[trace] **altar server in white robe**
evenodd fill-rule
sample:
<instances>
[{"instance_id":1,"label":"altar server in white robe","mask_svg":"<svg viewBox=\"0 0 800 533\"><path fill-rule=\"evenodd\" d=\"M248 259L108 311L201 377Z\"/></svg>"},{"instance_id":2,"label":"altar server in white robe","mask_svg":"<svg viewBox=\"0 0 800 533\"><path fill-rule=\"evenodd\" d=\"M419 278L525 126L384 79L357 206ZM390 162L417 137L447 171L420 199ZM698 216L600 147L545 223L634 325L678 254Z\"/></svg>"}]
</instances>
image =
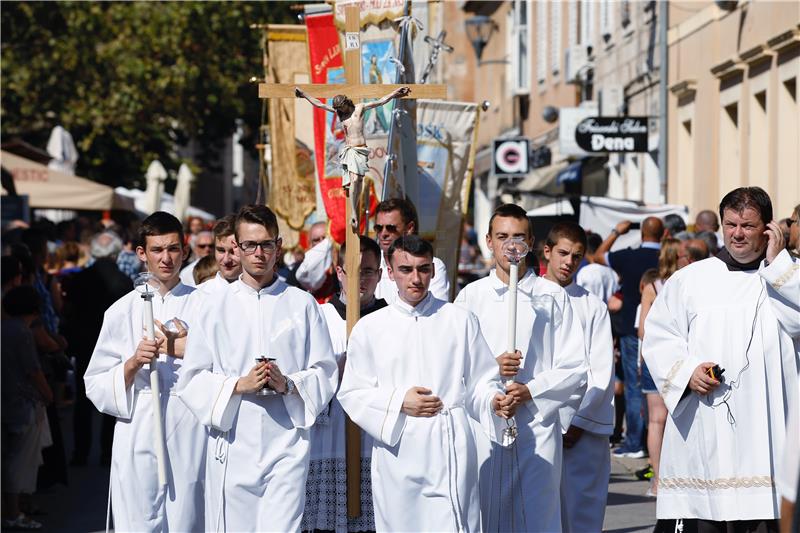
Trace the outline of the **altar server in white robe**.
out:
<instances>
[{"instance_id":1,"label":"altar server in white robe","mask_svg":"<svg viewBox=\"0 0 800 533\"><path fill-rule=\"evenodd\" d=\"M306 484L306 502L302 525L304 531L316 530L333 531L375 531L375 526L370 479L372 439L367 433L361 432L361 451L360 516L353 518L347 517L346 487L345 415L340 403L334 397L311 429L310 439L311 445L309 474ZM336 272L342 292L320 307L323 316L327 324L341 377L346 359L347 343L346 320L346 300L347 272L343 269L347 248L343 243L339 251ZM360 236L361 263L360 270L360 316L364 317L387 306L385 300L375 298L374 293L381 274L379 266L381 251L377 243L368 237Z\"/></svg>"},{"instance_id":2,"label":"altar server in white robe","mask_svg":"<svg viewBox=\"0 0 800 533\"><path fill-rule=\"evenodd\" d=\"M248 204L237 215L235 230L243 272L239 280L207 300L195 319L196 328L189 337L187 350L194 355L177 384L179 396L210 431L206 483L206 529L218 531L299 531L304 502L309 455L309 428L333 396L338 374L326 325L313 298L306 292L288 286L275 275L274 268L281 246L276 216L268 207ZM258 395L265 385L274 395ZM272 362L255 361L260 356L275 358Z\"/></svg>"},{"instance_id":3,"label":"altar server in white robe","mask_svg":"<svg viewBox=\"0 0 800 533\"><path fill-rule=\"evenodd\" d=\"M478 419L487 435L495 441L500 439L508 417L513 415L515 403L513 397L502 394L496 364L482 336L476 319L471 313L433 297L428 289L434 271L432 245L412 234L396 240L389 249L388 256L392 277L397 284L399 299L394 303L361 319L351 332L344 375L338 397L347 414L373 438L372 483L376 531L480 531L479 497L477 485L478 467L474 439L468 418Z\"/></svg>"},{"instance_id":4,"label":"altar server in white robe","mask_svg":"<svg viewBox=\"0 0 800 533\"><path fill-rule=\"evenodd\" d=\"M775 478L786 439L785 427L788 408L796 401L800 329L800 264L785 251L782 232L773 220L770 197L758 186L734 189L721 200L720 208L725 246L715 257L692 263L669 278L647 315L643 350L644 358L669 412L663 440L657 507L657 530L674 530L676 520L682 521L684 530L728 527L764 531L777 530L779 499Z\"/></svg>"},{"instance_id":5,"label":"altar server in white robe","mask_svg":"<svg viewBox=\"0 0 800 533\"><path fill-rule=\"evenodd\" d=\"M231 214L219 219L215 224L212 230L214 238L214 255L219 269L214 277L200 284L197 288L205 294L214 294L218 290L226 288L238 279L242 272L241 263L235 237L235 215Z\"/></svg>"},{"instance_id":6,"label":"altar server in white robe","mask_svg":"<svg viewBox=\"0 0 800 533\"><path fill-rule=\"evenodd\" d=\"M417 212L412 202L406 199L392 198L381 202L375 208L376 218L374 226L377 241L383 252L381 259L381 265L382 275L376 291L376 297L386 300L390 304L397 300L398 296L397 287L389 275L387 266L388 262L386 255L391 244L396 238L406 235L419 234L419 222ZM450 286L445 263L440 259L434 256L433 263L435 274L431 281L429 290L435 298L446 301L450 301Z\"/></svg>"},{"instance_id":7,"label":"altar server in white robe","mask_svg":"<svg viewBox=\"0 0 800 533\"><path fill-rule=\"evenodd\" d=\"M115 531L195 531L204 529L203 481L206 430L175 395L176 381L193 354L184 350L185 336L178 338L164 328L157 341L144 339L144 301L135 290L116 302L106 311L101 331L84 378L88 397L101 412L117 417L112 450L111 475L111 504ZM141 245L136 250L139 257L160 282L160 291L152 300L154 317L160 326L174 318L190 323L189 302L193 288L180 284L179 275L184 252L182 226L176 217L164 212L155 212L143 221L139 236ZM156 357L158 362L161 410L165 437L167 486L159 486L154 440L152 401L148 364ZM186 333L182 324L178 329Z\"/></svg>"},{"instance_id":8,"label":"altar server in white robe","mask_svg":"<svg viewBox=\"0 0 800 533\"><path fill-rule=\"evenodd\" d=\"M561 514L563 531L579 533L602 530L607 499L610 471L609 436L613 433L614 415L614 399L613 378L614 362L611 326L607 307L602 300L575 282L575 274L586 252L587 236L584 230L573 221L554 224L549 233L543 251L547 264L545 278L565 288L574 312L583 328L588 371L587 390L577 411L571 420L562 420L564 454L561 485Z\"/></svg>"},{"instance_id":9,"label":"altar server in white robe","mask_svg":"<svg viewBox=\"0 0 800 533\"><path fill-rule=\"evenodd\" d=\"M458 295L455 303L475 313L503 378L514 380L505 390L523 403L515 417L519 432L516 444L510 451L479 438L481 469L480 485L483 528L488 531L559 531L561 527L559 487L562 467L562 431L559 412L565 409L575 412L585 391L587 373L582 328L569 303L567 294L561 287L534 274L524 260L520 262L517 306L516 353L507 353L509 260L502 252L502 245L510 238L524 239L530 248L533 244L532 231L524 209L512 204L498 206L490 220L487 242L495 257L496 266L487 277L467 285Z\"/></svg>"}]
</instances>

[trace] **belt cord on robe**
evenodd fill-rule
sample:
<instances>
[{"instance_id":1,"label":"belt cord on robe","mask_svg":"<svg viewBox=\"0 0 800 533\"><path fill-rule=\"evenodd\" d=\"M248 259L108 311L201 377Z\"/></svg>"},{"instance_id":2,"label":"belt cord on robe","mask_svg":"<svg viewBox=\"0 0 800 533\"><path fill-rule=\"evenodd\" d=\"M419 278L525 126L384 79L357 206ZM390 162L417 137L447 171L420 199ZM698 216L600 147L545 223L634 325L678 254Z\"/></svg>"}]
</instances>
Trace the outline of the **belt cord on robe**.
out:
<instances>
[{"instance_id":1,"label":"belt cord on robe","mask_svg":"<svg viewBox=\"0 0 800 533\"><path fill-rule=\"evenodd\" d=\"M106 526L105 533L110 533L111 509L111 503L112 481L112 475L113 469L111 469L109 473L109 487L108 494L107 507Z\"/></svg>"},{"instance_id":2,"label":"belt cord on robe","mask_svg":"<svg viewBox=\"0 0 800 533\"><path fill-rule=\"evenodd\" d=\"M215 454L214 459L222 464L223 464L222 479L220 485L220 494L218 504L218 511L215 531L222 531L226 528L220 528L220 521L224 514L224 497L226 476L228 463L227 458L227 454L229 443L228 439L229 435L229 431L225 431L223 432L219 432L215 440Z\"/></svg>"},{"instance_id":3,"label":"belt cord on robe","mask_svg":"<svg viewBox=\"0 0 800 533\"><path fill-rule=\"evenodd\" d=\"M448 486L450 499L451 509L453 513L455 524L455 531L460 533L465 531L461 514L461 510L460 498L458 492L458 469L457 454L455 448L455 434L451 411L455 409L463 409L463 406L456 405L449 408L443 408L439 414L440 419L444 425L447 451L448 459Z\"/></svg>"},{"instance_id":4,"label":"belt cord on robe","mask_svg":"<svg viewBox=\"0 0 800 533\"><path fill-rule=\"evenodd\" d=\"M498 447L492 446L492 449L497 449L500 465L500 480L499 495L497 499L497 526L500 527L500 521L502 513L502 485L504 458L506 454L513 452L513 456L509 462L509 486L511 494L510 531L514 532L514 523L515 519L514 506L514 474L519 481L518 485L520 494L520 511L522 515L522 532L527 526L527 520L525 510L525 503L522 494L522 484L520 479L518 450L520 446L515 442L511 449L504 447ZM490 470L490 480L491 492L495 494L494 473L494 465ZM489 526L491 526L491 513L492 503L490 500L489 505Z\"/></svg>"}]
</instances>

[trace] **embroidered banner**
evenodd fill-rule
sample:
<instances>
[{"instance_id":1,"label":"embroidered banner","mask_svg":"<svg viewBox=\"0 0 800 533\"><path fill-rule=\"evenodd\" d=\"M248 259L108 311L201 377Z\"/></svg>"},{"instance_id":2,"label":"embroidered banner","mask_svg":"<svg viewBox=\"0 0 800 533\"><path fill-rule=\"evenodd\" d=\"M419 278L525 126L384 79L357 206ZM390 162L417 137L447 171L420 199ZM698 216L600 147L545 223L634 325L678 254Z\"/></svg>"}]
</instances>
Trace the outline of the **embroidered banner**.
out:
<instances>
[{"instance_id":1,"label":"embroidered banner","mask_svg":"<svg viewBox=\"0 0 800 533\"><path fill-rule=\"evenodd\" d=\"M444 261L450 275L450 286L455 288L462 222L467 209L475 155L475 142L479 112L477 104L471 103L418 100L416 120L417 124L418 200L416 204L420 225L420 233L424 238L433 239L435 255Z\"/></svg>"},{"instance_id":2,"label":"embroidered banner","mask_svg":"<svg viewBox=\"0 0 800 533\"><path fill-rule=\"evenodd\" d=\"M310 147L306 144L309 140L297 126L302 121L305 109L297 107L294 100L273 98L269 100L270 134L272 153L272 171L268 204L287 226L295 230L302 230L306 217L316 208L315 183L315 174ZM274 83L305 83L308 78L308 55L306 41L306 29L301 25L269 25L264 29L267 43L266 62L267 81Z\"/></svg>"}]
</instances>

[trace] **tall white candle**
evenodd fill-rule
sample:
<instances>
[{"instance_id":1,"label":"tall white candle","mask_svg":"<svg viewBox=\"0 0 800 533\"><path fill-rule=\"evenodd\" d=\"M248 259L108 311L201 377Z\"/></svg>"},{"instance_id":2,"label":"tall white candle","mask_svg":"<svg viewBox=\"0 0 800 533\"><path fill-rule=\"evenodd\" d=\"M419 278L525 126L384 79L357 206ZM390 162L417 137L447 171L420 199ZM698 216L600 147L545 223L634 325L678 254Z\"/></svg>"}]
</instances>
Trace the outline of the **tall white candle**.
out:
<instances>
[{"instance_id":1,"label":"tall white candle","mask_svg":"<svg viewBox=\"0 0 800 533\"><path fill-rule=\"evenodd\" d=\"M150 365L149 373L151 390L151 398L153 413L154 433L153 431L154 445L157 459L158 481L161 486L166 485L166 470L165 459L166 453L164 443L164 434L163 423L161 415L160 386L158 375L157 360L154 358ZM152 299L154 295L149 284L148 284L142 297L144 301L144 324L147 338L151 340L155 339L155 329Z\"/></svg>"}]
</instances>

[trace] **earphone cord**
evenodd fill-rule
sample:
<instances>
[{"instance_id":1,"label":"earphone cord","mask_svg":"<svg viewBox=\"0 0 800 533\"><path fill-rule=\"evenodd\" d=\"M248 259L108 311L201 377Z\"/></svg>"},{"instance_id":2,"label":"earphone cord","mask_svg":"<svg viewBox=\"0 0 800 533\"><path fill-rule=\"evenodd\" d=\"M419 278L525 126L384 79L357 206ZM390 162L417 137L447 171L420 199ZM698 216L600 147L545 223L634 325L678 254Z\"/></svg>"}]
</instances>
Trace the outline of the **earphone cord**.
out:
<instances>
[{"instance_id":1,"label":"earphone cord","mask_svg":"<svg viewBox=\"0 0 800 533\"><path fill-rule=\"evenodd\" d=\"M730 382L728 389L724 394L719 403L714 403L709 399L709 406L714 409L724 404L727 410L727 420L730 425L735 426L736 420L728 403L734 389L740 388L742 373L748 369L750 365L749 352L754 338L754 334L757 322L758 312L763 302L761 298L764 292L764 288L762 284L761 290L759 294L758 301L753 320L750 337L745 350L745 364L738 373L736 378Z\"/></svg>"}]
</instances>

